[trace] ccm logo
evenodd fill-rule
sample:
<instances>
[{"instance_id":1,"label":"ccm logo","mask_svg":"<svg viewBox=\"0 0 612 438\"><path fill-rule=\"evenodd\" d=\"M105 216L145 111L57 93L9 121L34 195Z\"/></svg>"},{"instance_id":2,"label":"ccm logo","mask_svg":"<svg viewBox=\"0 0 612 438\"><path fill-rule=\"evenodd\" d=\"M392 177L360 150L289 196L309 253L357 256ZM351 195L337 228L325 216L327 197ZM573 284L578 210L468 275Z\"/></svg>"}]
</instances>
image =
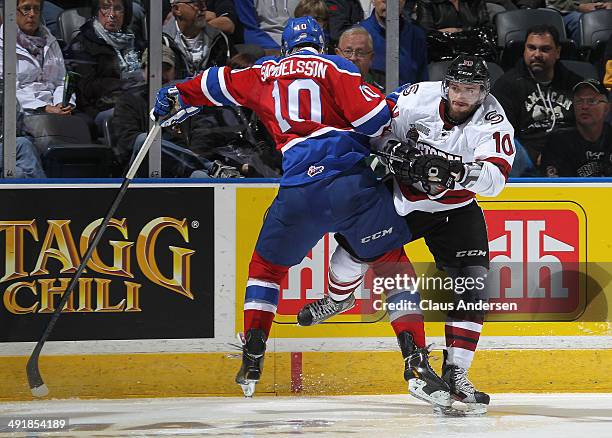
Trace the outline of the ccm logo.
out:
<instances>
[{"instance_id":1,"label":"ccm logo","mask_svg":"<svg viewBox=\"0 0 612 438\"><path fill-rule=\"evenodd\" d=\"M476 256L486 256L487 252L483 250L478 250L474 249L476 250L469 250L457 251L456 253L456 257L464 257L469 256L467 257Z\"/></svg>"},{"instance_id":2,"label":"ccm logo","mask_svg":"<svg viewBox=\"0 0 612 438\"><path fill-rule=\"evenodd\" d=\"M391 226L391 228L377 232L369 236L364 237L361 239L361 243L367 243L373 240L376 240L387 235L391 234L393 229Z\"/></svg>"}]
</instances>

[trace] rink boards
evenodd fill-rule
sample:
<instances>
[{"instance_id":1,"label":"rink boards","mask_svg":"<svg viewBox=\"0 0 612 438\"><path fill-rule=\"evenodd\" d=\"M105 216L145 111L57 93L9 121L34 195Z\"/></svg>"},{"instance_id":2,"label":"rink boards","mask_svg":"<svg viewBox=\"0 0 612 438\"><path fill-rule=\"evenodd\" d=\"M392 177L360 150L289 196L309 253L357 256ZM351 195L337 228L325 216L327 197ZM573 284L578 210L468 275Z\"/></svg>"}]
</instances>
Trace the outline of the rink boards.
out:
<instances>
[{"instance_id":1,"label":"rink boards","mask_svg":"<svg viewBox=\"0 0 612 438\"><path fill-rule=\"evenodd\" d=\"M41 357L41 371L54 397L95 397L236 395L239 391L232 379L239 365L235 334L242 330L242 303L249 259L265 213L276 192L276 185L268 182L205 184L177 180L153 184L137 183L128 193L55 330ZM497 199L479 199L487 221L492 258L512 280L497 301L518 303L521 312L492 314L485 325L470 377L490 392L612 392L612 377L607 371L612 363L612 332L609 321L612 235L609 231L612 182L563 182L553 183L525 182L510 184ZM0 201L3 206L0 224L2 305L0 319L0 400L31 398L25 378L25 362L119 185L104 183L47 185L0 185ZM403 393L402 362L386 313L375 308L376 295L366 287L359 290L356 310L327 324L309 328L296 327L295 314L303 304L319 297L325 285L326 267L336 242L326 235L300 265L291 269L283 287L258 393L283 394L322 394ZM428 275L433 269L427 248L420 240L405 247L419 275ZM439 314L426 312L428 342L443 344L444 326ZM441 364L438 351L431 360L437 370Z\"/></svg>"}]
</instances>

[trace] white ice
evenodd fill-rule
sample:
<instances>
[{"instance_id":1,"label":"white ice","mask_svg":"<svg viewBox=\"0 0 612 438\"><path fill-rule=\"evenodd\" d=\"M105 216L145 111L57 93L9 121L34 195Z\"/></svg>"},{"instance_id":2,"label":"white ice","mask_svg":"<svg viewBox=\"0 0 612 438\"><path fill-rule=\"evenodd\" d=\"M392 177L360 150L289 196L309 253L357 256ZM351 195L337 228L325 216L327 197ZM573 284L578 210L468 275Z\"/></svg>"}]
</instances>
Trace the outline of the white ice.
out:
<instances>
[{"instance_id":1,"label":"white ice","mask_svg":"<svg viewBox=\"0 0 612 438\"><path fill-rule=\"evenodd\" d=\"M433 414L431 407L407 395L387 395L308 397L303 396L287 397L260 396L250 399L231 397L105 400L56 400L8 403L0 403L0 417L47 416L69 417L71 430L53 434L41 433L28 433L20 436L105 437L148 437L235 436L240 437L316 435L327 437L439 437L443 438L466 437L578 437L583 438L612 437L612 394L493 394L488 414L482 417L460 418L440 417ZM0 436L8 436L8 429L2 428Z\"/></svg>"}]
</instances>

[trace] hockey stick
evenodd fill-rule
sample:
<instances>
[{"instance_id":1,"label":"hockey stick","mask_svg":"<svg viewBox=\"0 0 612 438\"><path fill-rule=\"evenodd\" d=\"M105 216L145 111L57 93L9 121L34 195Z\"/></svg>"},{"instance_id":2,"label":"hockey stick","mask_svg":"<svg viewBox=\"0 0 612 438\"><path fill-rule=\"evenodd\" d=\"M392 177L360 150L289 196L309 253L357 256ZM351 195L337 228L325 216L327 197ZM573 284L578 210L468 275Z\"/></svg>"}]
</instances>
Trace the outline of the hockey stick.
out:
<instances>
[{"instance_id":1,"label":"hockey stick","mask_svg":"<svg viewBox=\"0 0 612 438\"><path fill-rule=\"evenodd\" d=\"M407 161L405 158L385 152L376 150L370 150L371 154L379 156L394 161L402 162L403 163Z\"/></svg>"},{"instance_id":2,"label":"hockey stick","mask_svg":"<svg viewBox=\"0 0 612 438\"><path fill-rule=\"evenodd\" d=\"M156 121L153 127L148 134L142 146L128 170L120 188L112 204L106 214L100 226L82 259L77 269L53 314L42 336L36 345L26 365L26 369L29 386L33 396L38 397L43 397L48 395L49 391L41 376L39 368L39 356L44 344L49 337L59 317L64 306L73 292L77 283L100 240L108 224L125 194L129 184L134 177L139 167L151 146L155 138L161 130L159 123Z\"/></svg>"}]
</instances>

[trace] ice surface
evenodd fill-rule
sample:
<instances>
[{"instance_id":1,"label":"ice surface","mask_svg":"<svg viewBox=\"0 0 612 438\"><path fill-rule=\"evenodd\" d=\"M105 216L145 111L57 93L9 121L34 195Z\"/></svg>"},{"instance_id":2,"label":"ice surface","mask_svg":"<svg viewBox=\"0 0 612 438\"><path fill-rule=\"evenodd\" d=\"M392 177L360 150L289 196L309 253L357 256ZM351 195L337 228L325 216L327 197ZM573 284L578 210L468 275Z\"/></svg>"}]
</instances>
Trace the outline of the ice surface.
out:
<instances>
[{"instance_id":1,"label":"ice surface","mask_svg":"<svg viewBox=\"0 0 612 438\"><path fill-rule=\"evenodd\" d=\"M612 437L612 394L493 394L489 412L485 417L455 418L434 416L431 407L407 395L388 395L309 397L300 396L290 397L256 396L252 399L228 397L153 399L93 400L55 400L9 403L0 403L0 417L47 416L70 417L71 430L53 434L37 432L25 434L21 436L103 437L138 436L144 437L221 436L254 437L265 436L305 436L316 435L326 437L438 437L443 438L466 437L578 437L583 438ZM5 427L0 432L0 436L9 436L9 431Z\"/></svg>"}]
</instances>

